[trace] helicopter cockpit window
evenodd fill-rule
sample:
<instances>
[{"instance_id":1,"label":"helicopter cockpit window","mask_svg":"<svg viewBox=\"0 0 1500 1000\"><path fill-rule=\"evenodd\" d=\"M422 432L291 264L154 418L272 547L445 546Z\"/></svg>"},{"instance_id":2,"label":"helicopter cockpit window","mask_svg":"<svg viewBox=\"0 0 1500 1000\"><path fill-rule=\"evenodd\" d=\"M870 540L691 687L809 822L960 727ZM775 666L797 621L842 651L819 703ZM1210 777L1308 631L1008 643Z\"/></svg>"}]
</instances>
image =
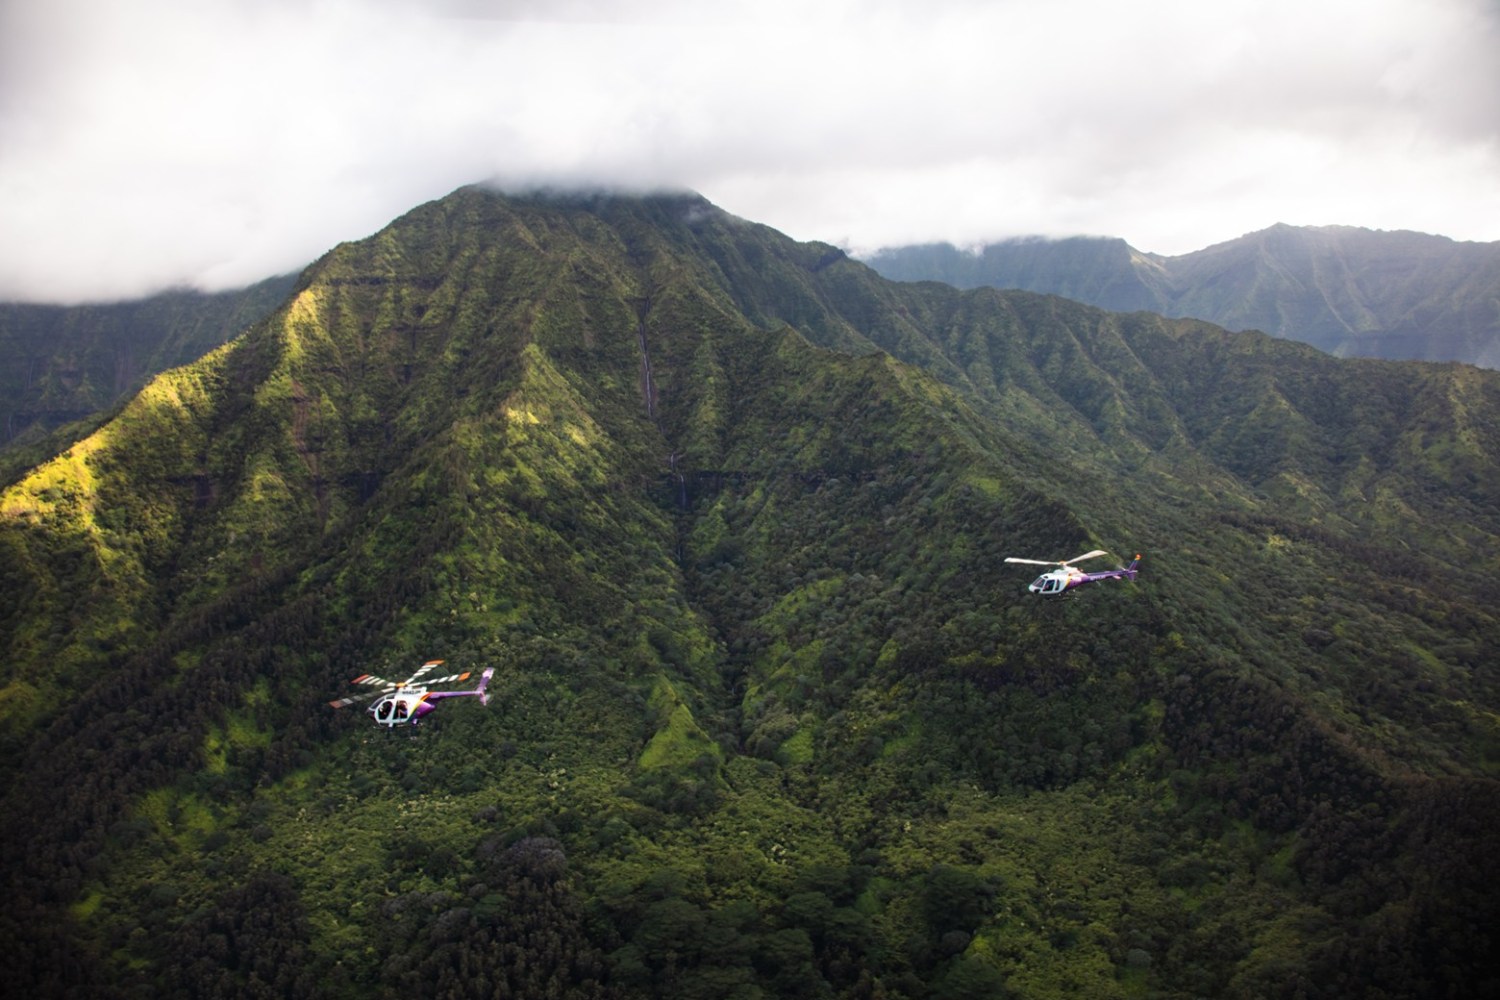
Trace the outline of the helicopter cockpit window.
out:
<instances>
[{"instance_id":1,"label":"helicopter cockpit window","mask_svg":"<svg viewBox=\"0 0 1500 1000\"><path fill-rule=\"evenodd\" d=\"M395 703L388 701L378 706L375 715L377 721L383 723L391 721L395 708Z\"/></svg>"}]
</instances>

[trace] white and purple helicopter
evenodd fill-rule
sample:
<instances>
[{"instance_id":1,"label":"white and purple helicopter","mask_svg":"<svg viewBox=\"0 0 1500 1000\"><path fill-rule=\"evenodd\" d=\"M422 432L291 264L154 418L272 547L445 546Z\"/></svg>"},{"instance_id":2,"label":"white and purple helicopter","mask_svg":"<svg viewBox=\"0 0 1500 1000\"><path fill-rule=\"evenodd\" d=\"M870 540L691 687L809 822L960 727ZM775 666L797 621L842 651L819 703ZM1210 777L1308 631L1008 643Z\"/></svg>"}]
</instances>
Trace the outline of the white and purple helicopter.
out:
<instances>
[{"instance_id":1,"label":"white and purple helicopter","mask_svg":"<svg viewBox=\"0 0 1500 1000\"><path fill-rule=\"evenodd\" d=\"M457 691L432 691L429 686L451 682L461 682L472 676L469 672L421 681L427 672L442 664L444 660L432 660L425 663L404 681L394 683L369 673L353 679L350 683L381 688L380 696L366 709L377 724L392 729L399 725L416 725L426 715L435 709L439 700L458 697L478 697L483 705L488 705L487 685L494 673L494 667L484 669L476 689ZM340 708L362 701L368 694L331 701L331 707Z\"/></svg>"},{"instance_id":2,"label":"white and purple helicopter","mask_svg":"<svg viewBox=\"0 0 1500 1000\"><path fill-rule=\"evenodd\" d=\"M1029 592L1042 596L1059 596L1068 591L1086 584L1104 580L1136 578L1141 555L1137 554L1129 566L1119 566L1112 570L1088 574L1072 564L1109 554L1104 550L1095 550L1065 561L1048 561L1011 557L1006 557L1005 562L1057 567L1038 577L1028 587Z\"/></svg>"}]
</instances>

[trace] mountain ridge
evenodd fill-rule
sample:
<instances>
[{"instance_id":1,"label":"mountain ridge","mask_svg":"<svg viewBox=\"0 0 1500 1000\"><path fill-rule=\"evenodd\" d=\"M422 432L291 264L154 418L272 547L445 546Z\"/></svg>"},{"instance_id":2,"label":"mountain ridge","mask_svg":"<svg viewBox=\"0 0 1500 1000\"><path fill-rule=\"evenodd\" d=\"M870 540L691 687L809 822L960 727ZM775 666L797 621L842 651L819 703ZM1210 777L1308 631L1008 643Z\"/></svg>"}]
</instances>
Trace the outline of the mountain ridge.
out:
<instances>
[{"instance_id":1,"label":"mountain ridge","mask_svg":"<svg viewBox=\"0 0 1500 1000\"><path fill-rule=\"evenodd\" d=\"M1494 289L1500 285L1500 244L1463 242L1416 232L1371 230L1352 226L1299 227L1280 224L1186 254L1169 256L1141 252L1115 238L1022 239L989 244L970 255L948 244L890 248L871 255L867 261L885 276L900 280L939 280L965 287L989 285L1058 294L1117 311L1147 310L1175 317L1196 317L1236 330L1257 329L1279 337L1304 341L1336 355L1468 362L1491 368L1500 366L1500 314L1494 310Z\"/></svg>"}]
</instances>

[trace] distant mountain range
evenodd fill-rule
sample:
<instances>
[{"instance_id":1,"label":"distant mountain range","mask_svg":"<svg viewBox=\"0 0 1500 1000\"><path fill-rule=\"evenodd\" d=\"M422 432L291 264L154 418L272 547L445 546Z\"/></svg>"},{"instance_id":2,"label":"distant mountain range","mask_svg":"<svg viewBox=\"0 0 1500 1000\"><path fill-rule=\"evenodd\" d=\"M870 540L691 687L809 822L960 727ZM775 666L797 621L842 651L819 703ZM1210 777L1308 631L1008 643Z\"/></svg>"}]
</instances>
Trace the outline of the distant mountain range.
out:
<instances>
[{"instance_id":1,"label":"distant mountain range","mask_svg":"<svg viewBox=\"0 0 1500 1000\"><path fill-rule=\"evenodd\" d=\"M1057 294L1111 310L1157 312L1167 316L1201 318L1233 330L1257 330L1310 344L1338 356L1465 362L1500 369L1500 243L1466 243L1414 232L1387 232L1343 226L1301 227L1279 225L1195 252L1171 257L1141 252L1119 238L1018 239L988 244L972 252L941 243L883 249L865 260L883 276L900 281L937 280L963 288L990 286Z\"/></svg>"},{"instance_id":2,"label":"distant mountain range","mask_svg":"<svg viewBox=\"0 0 1500 1000\"><path fill-rule=\"evenodd\" d=\"M901 998L1486 996L1500 981L1493 934L1500 921L1500 373L1462 365L1336 359L1305 345L1146 312L1114 313L1050 294L889 281L829 244L797 242L688 194L629 197L593 191L513 196L467 187L323 255L240 336L156 377L0 488L0 930L12 992L29 997L220 997ZM364 673L400 678L433 657L455 672L495 668L488 701L448 700L416 731L380 732L358 708L331 708ZM1101 569L1143 554L1140 577L1043 600L1006 556L1059 561L1099 548Z\"/></svg>"}]
</instances>

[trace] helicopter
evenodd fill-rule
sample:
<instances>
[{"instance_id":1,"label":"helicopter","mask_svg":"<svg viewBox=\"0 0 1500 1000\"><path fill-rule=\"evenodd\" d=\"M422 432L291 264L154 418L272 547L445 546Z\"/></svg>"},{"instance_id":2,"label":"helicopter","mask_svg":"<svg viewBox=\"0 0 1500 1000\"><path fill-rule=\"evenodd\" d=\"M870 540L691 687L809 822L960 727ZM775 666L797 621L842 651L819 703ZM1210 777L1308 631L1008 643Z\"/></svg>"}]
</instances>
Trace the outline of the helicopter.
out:
<instances>
[{"instance_id":1,"label":"helicopter","mask_svg":"<svg viewBox=\"0 0 1500 1000\"><path fill-rule=\"evenodd\" d=\"M452 682L462 682L471 676L471 671L422 681L425 674L443 663L443 660L432 660L425 663L403 682L392 682L369 673L353 679L350 683L381 688L380 695L367 709L376 724L392 729L399 725L408 724L414 726L426 715L436 708L436 702L442 699L458 697L478 697L483 705L488 705L487 685L494 673L494 667L486 668L482 673L478 686L472 690L460 691L431 691L430 685ZM329 702L332 707L341 708L362 700L365 696L353 696Z\"/></svg>"},{"instance_id":2,"label":"helicopter","mask_svg":"<svg viewBox=\"0 0 1500 1000\"><path fill-rule=\"evenodd\" d=\"M1109 554L1104 550L1095 550L1065 561L1049 561L1010 557L1005 558L1004 562L1058 567L1038 577L1028 587L1028 592L1042 596L1059 596L1067 591L1089 583L1114 579L1136 579L1141 555L1137 554L1129 566L1120 566L1115 569L1094 573L1087 573L1077 568L1072 564Z\"/></svg>"}]
</instances>

